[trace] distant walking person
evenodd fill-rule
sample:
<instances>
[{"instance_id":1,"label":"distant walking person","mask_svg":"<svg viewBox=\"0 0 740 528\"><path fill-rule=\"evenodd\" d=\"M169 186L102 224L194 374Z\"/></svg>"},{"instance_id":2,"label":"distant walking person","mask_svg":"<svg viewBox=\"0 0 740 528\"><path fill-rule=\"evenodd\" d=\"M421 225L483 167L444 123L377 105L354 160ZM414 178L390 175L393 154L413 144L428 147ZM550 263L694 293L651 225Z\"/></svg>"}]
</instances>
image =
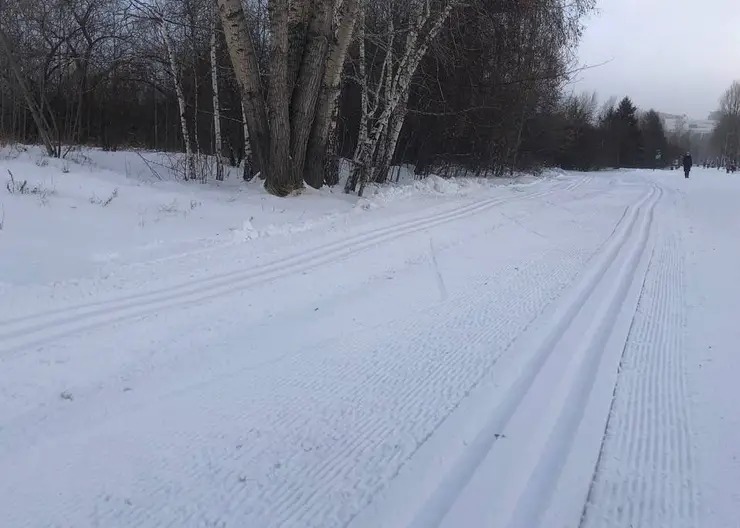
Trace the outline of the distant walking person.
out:
<instances>
[{"instance_id":1,"label":"distant walking person","mask_svg":"<svg viewBox=\"0 0 740 528\"><path fill-rule=\"evenodd\" d=\"M689 178L689 174L693 164L692 158L690 153L688 152L684 155L683 160L683 165L685 176L685 178Z\"/></svg>"}]
</instances>

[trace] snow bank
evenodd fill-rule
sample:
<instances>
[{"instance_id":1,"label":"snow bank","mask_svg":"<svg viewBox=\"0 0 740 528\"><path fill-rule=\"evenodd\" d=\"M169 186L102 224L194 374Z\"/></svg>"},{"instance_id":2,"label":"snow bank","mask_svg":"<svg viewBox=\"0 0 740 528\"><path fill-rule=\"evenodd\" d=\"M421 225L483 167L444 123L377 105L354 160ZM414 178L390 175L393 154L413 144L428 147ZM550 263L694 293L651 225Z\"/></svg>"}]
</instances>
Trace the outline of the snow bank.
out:
<instances>
[{"instance_id":1,"label":"snow bank","mask_svg":"<svg viewBox=\"0 0 740 528\"><path fill-rule=\"evenodd\" d=\"M482 198L513 181L431 177L416 181L410 168L401 168L400 183L369 187L365 198L343 194L342 187L304 190L300 195L282 200L266 193L260 180L243 183L239 169L229 168L225 182L184 182L176 176L182 155L142 151L107 152L97 149L71 150L64 159L49 159L39 147L6 147L0 150L0 217L1 221L0 254L14 257L0 259L0 284L42 284L89 276L105 276L118 267L191 253L205 247L250 243L271 238L290 239L297 234L352 229L378 218L438 206L441 198L453 204L455 199ZM341 174L348 175L345 165Z\"/></svg>"}]
</instances>

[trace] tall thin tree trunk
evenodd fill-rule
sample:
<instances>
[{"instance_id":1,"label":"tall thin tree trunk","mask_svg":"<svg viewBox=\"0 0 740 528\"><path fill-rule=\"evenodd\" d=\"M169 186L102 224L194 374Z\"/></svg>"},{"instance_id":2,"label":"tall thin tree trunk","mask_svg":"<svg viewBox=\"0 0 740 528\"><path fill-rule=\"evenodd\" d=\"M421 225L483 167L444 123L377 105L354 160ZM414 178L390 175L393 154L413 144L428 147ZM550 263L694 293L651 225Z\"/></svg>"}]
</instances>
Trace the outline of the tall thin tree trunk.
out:
<instances>
[{"instance_id":1,"label":"tall thin tree trunk","mask_svg":"<svg viewBox=\"0 0 740 528\"><path fill-rule=\"evenodd\" d=\"M159 144L159 116L157 98L157 94L156 89L152 87L153 108L154 118L154 147L156 151Z\"/></svg>"},{"instance_id":2,"label":"tall thin tree trunk","mask_svg":"<svg viewBox=\"0 0 740 528\"><path fill-rule=\"evenodd\" d=\"M339 113L339 108L338 101L335 100L333 104L333 111L329 119L329 129L327 133L328 138L325 142L325 146L313 147L320 157L316 160L311 161L307 159L307 163L315 163L317 167L324 166L324 183L329 186L334 186L338 184L340 179L339 168L339 152L337 132L337 124ZM316 142L323 141L322 137L312 134L311 139L316 138ZM309 141L309 148L306 155L312 154L311 145L312 141ZM315 170L311 169L311 174L317 174ZM318 175L319 179L321 175L319 171ZM312 185L316 188L316 185Z\"/></svg>"},{"instance_id":3,"label":"tall thin tree trunk","mask_svg":"<svg viewBox=\"0 0 740 528\"><path fill-rule=\"evenodd\" d=\"M244 144L243 146L244 150L243 161L243 177L244 181L251 181L254 176L254 171L250 138L249 129L247 122L245 107L243 101L241 104L243 129Z\"/></svg>"},{"instance_id":4,"label":"tall thin tree trunk","mask_svg":"<svg viewBox=\"0 0 740 528\"><path fill-rule=\"evenodd\" d=\"M519 157L521 148L524 129L530 104L531 95L534 90L533 84L537 81L531 81L526 84L521 94L521 111L517 128L517 135L513 145L510 149L510 153L507 157L507 162L510 175L514 175L513 174L519 161ZM536 52L536 41L538 32L539 18L537 9L535 8L532 22L529 27L529 37L525 50L525 58L524 75L533 77L537 76L533 73L534 55Z\"/></svg>"},{"instance_id":5,"label":"tall thin tree trunk","mask_svg":"<svg viewBox=\"0 0 740 528\"><path fill-rule=\"evenodd\" d=\"M278 196L286 196L296 189L295 183L292 179L290 153L291 134L290 123L290 95L288 87L288 52L288 0L271 0L268 5L271 32L270 47L270 79L268 97L268 103L270 116L270 136L268 171L266 175L265 185L269 192Z\"/></svg>"},{"instance_id":6,"label":"tall thin tree trunk","mask_svg":"<svg viewBox=\"0 0 740 528\"><path fill-rule=\"evenodd\" d=\"M389 172L397 146L400 135L407 113L407 105L408 95L400 101L392 115L383 147L382 153L377 162L377 168L376 179L379 183L383 183L387 180Z\"/></svg>"},{"instance_id":7,"label":"tall thin tree trunk","mask_svg":"<svg viewBox=\"0 0 740 528\"><path fill-rule=\"evenodd\" d=\"M297 82L294 89L291 104L291 168L293 184L297 187L302 187L307 148L317 110L317 104L325 72L328 46L329 40L332 36L331 24L333 16L334 0L315 0L313 16L309 25L307 37Z\"/></svg>"},{"instance_id":8,"label":"tall thin tree trunk","mask_svg":"<svg viewBox=\"0 0 740 528\"><path fill-rule=\"evenodd\" d=\"M270 170L268 166L270 147L270 131L260 77L259 65L248 27L246 17L240 0L217 0L228 50L235 73L241 89L246 121L249 132L248 136L258 169L265 177ZM282 0L282 8L286 0Z\"/></svg>"},{"instance_id":9,"label":"tall thin tree trunk","mask_svg":"<svg viewBox=\"0 0 740 528\"><path fill-rule=\"evenodd\" d=\"M199 133L199 119L200 115L199 102L199 78L197 68L196 38L195 31L195 22L193 13L189 12L190 22L190 35L192 50L191 69L193 84L193 110L192 114L193 128L192 135L194 148L193 161L195 165L196 157L200 160L202 152ZM201 165L199 177L201 183L207 183L208 171Z\"/></svg>"},{"instance_id":10,"label":"tall thin tree trunk","mask_svg":"<svg viewBox=\"0 0 740 528\"><path fill-rule=\"evenodd\" d=\"M336 129L336 122L338 114L338 101L341 91L341 77L350 43L353 35L358 17L360 0L336 0L340 3L335 10L336 28L335 36L329 48L326 69L317 106L315 118L307 149L304 173L304 179L307 184L315 188L321 187L325 182L331 185L336 184L339 175L328 169L327 157ZM331 155L335 154L332 149Z\"/></svg>"},{"instance_id":11,"label":"tall thin tree trunk","mask_svg":"<svg viewBox=\"0 0 740 528\"><path fill-rule=\"evenodd\" d=\"M358 72L361 90L361 110L357 144L354 152L350 175L345 183L345 193L353 192L357 187L361 173L364 169L361 160L363 149L367 149L368 137L369 115L369 89L366 68L365 25L365 12L364 7L360 7L358 37L359 52L358 63ZM386 53L392 53L389 48Z\"/></svg>"},{"instance_id":12,"label":"tall thin tree trunk","mask_svg":"<svg viewBox=\"0 0 740 528\"><path fill-rule=\"evenodd\" d=\"M185 179L188 180L195 177L195 163L187 121L186 114L186 104L176 60L174 49L166 21L161 21L161 28L168 54L170 67L175 87L178 104L180 119L181 130L186 152L186 164Z\"/></svg>"},{"instance_id":13,"label":"tall thin tree trunk","mask_svg":"<svg viewBox=\"0 0 740 528\"><path fill-rule=\"evenodd\" d=\"M522 109L517 129L517 135L509 157L508 158L508 167L510 175L514 175L513 174L519 161L519 153L521 148L524 128L527 119L528 101L528 89L525 94L525 98L522 104Z\"/></svg>"},{"instance_id":14,"label":"tall thin tree trunk","mask_svg":"<svg viewBox=\"0 0 740 528\"><path fill-rule=\"evenodd\" d=\"M222 143L221 122L219 93L217 43L217 20L214 3L214 11L212 14L212 20L210 50L211 76L214 129L214 152L216 163L216 181L224 181L224 168L222 150Z\"/></svg>"}]
</instances>

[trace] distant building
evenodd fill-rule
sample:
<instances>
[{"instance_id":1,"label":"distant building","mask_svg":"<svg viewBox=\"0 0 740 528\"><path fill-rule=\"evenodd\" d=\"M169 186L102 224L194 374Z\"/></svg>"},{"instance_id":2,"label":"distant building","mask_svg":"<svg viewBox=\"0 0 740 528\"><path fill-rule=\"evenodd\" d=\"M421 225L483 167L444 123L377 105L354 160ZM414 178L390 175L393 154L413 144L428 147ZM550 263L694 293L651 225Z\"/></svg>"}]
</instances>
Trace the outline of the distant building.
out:
<instances>
[{"instance_id":1,"label":"distant building","mask_svg":"<svg viewBox=\"0 0 740 528\"><path fill-rule=\"evenodd\" d=\"M715 119L694 119L690 118L686 115L679 115L663 113L659 113L664 125L666 132L672 132L680 127L684 131L701 136L710 135L714 129L717 122Z\"/></svg>"}]
</instances>

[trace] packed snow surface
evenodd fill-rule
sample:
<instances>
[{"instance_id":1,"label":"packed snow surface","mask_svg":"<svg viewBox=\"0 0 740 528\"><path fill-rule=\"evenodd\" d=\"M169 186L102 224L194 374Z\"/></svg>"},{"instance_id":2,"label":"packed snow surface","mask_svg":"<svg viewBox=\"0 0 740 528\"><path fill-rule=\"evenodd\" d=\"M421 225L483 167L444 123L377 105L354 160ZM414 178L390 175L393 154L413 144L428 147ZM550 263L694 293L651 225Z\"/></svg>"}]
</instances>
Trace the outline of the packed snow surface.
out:
<instances>
[{"instance_id":1,"label":"packed snow surface","mask_svg":"<svg viewBox=\"0 0 740 528\"><path fill-rule=\"evenodd\" d=\"M740 179L717 171L696 169L688 180L671 171L620 171L585 174L552 172L536 179L488 180L431 178L417 182L405 171L397 185L373 188L363 199L324 189L280 200L266 195L257 182L240 184L236 170L223 184L172 181L160 155L87 151L63 161L5 149L0 169L8 184L0 196L0 527L271 527L734 528L740 515L740 414L737 378L740 368L740 243Z\"/></svg>"}]
</instances>

